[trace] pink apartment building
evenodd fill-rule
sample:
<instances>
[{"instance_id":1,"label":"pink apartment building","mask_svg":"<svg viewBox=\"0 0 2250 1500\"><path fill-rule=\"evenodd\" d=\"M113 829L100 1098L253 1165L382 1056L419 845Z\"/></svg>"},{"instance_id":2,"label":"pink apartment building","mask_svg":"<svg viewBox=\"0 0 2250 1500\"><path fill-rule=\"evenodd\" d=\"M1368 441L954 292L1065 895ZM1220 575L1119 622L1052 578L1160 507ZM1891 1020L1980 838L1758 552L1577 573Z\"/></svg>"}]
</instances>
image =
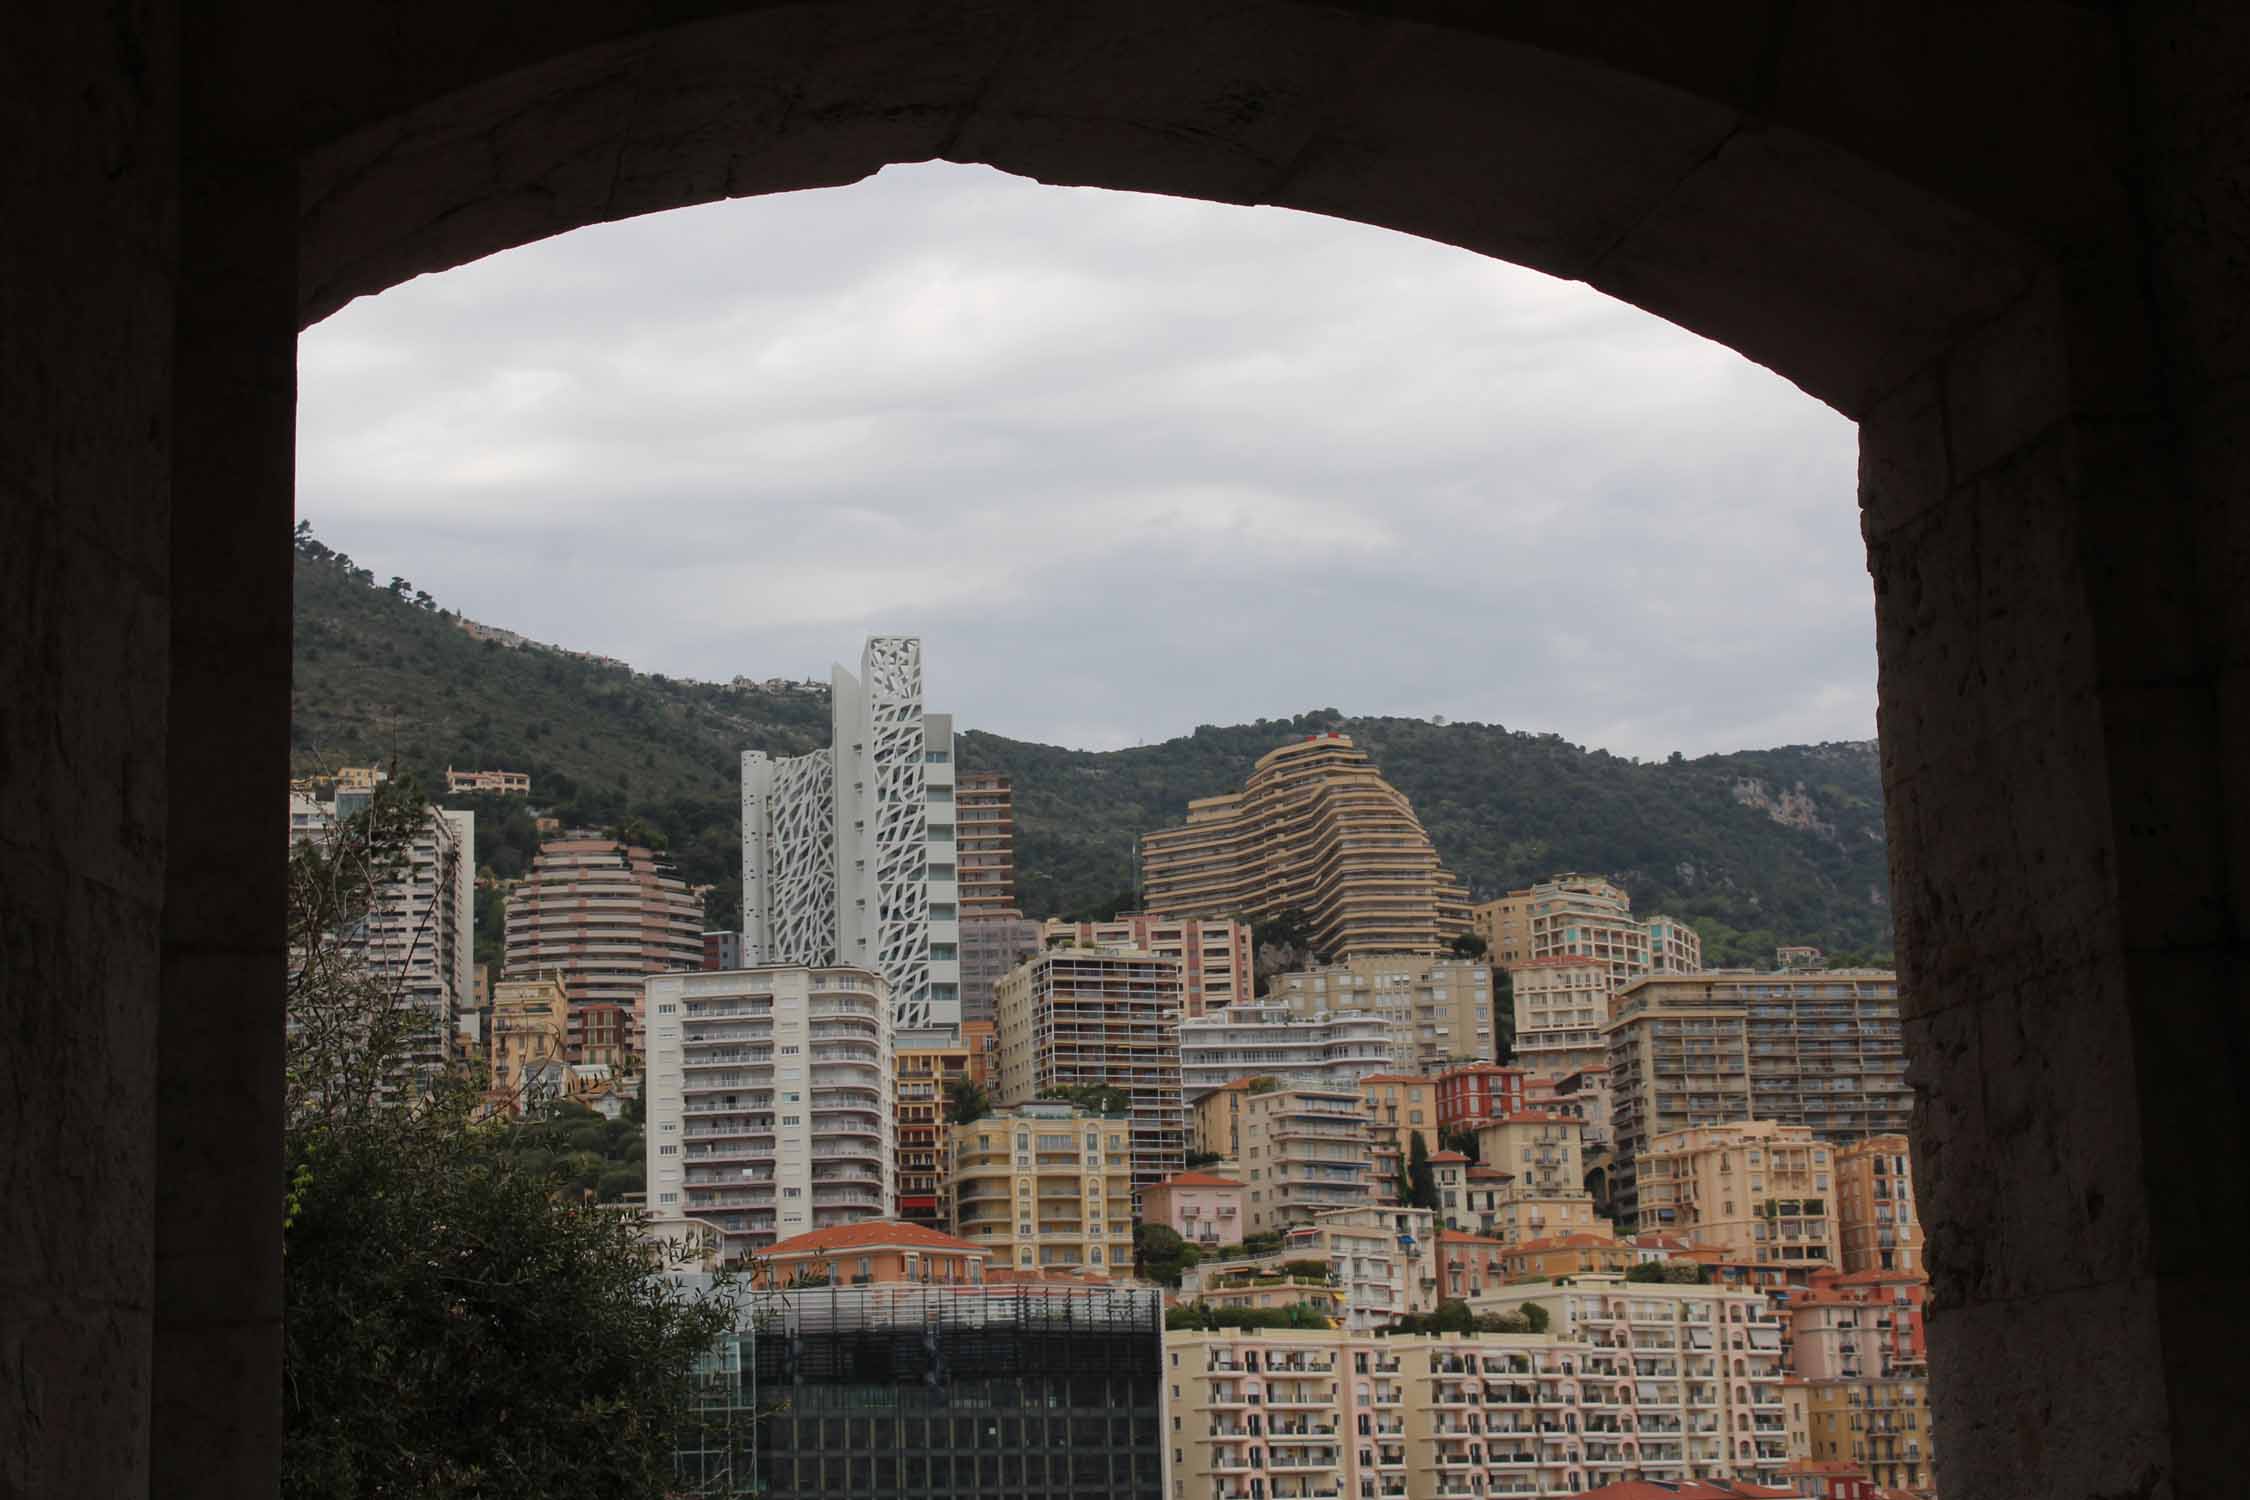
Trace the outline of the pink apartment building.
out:
<instances>
[{"instance_id":1,"label":"pink apartment building","mask_svg":"<svg viewBox=\"0 0 2250 1500\"><path fill-rule=\"evenodd\" d=\"M1244 1235L1244 1183L1210 1173L1189 1171L1177 1174L1142 1190L1142 1222L1170 1227L1187 1241L1201 1247L1217 1247L1241 1243Z\"/></svg>"}]
</instances>

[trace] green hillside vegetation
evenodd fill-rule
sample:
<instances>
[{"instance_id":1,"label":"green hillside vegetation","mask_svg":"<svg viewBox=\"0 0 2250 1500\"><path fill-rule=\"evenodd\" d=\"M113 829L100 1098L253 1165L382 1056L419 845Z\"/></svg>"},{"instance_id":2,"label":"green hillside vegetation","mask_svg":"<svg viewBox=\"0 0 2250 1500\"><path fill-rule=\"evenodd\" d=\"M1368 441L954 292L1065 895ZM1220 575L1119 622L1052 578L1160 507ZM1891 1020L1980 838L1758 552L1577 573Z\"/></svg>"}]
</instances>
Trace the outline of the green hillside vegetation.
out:
<instances>
[{"instance_id":1,"label":"green hillside vegetation","mask_svg":"<svg viewBox=\"0 0 2250 1500\"><path fill-rule=\"evenodd\" d=\"M1108 916L1131 896L1137 835L1182 820L1189 799L1240 788L1256 758L1292 736L1336 728L1350 735L1413 802L1443 858L1482 899L1567 869L1607 875L1631 892L1637 912L1666 911L1696 923L1711 963L1767 963L1778 943L1813 943L1842 958L1879 959L1892 950L1878 762L1872 742L1787 747L1646 764L1496 725L1346 716L1327 708L1290 719L1221 727L1122 752L1076 751L968 731L958 739L963 770L1000 770L1014 777L1021 903L1030 915ZM528 771L538 806L571 827L619 829L663 843L684 879L713 888L706 907L715 926L732 926L739 907L739 752L798 754L826 742L826 693L784 693L664 678L554 650L473 639L449 611L401 577L382 583L299 528L292 764L300 776L351 764L388 764L442 789L446 766ZM538 836L522 799L439 797L478 810L478 864L505 878L521 873L536 850Z\"/></svg>"}]
</instances>

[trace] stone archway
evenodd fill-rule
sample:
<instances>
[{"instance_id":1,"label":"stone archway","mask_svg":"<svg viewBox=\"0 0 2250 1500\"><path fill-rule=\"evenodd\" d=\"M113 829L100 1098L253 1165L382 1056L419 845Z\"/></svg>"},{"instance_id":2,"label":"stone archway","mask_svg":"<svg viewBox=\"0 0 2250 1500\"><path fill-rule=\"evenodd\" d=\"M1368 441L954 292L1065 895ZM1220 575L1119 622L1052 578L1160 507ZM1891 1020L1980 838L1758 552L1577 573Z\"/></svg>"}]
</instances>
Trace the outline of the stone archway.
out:
<instances>
[{"instance_id":1,"label":"stone archway","mask_svg":"<svg viewBox=\"0 0 2250 1500\"><path fill-rule=\"evenodd\" d=\"M294 330L353 295L583 223L728 195L849 182L894 160L966 159L1045 179L1298 207L1382 224L1582 279L1765 362L1862 423L1862 515L1877 592L1886 786L1938 1316L1933 1337L1949 1496L2220 1493L2242 1460L2221 1371L2244 1321L2231 1254L2250 1218L2241 1178L2245 897L2250 551L2242 519L2246 129L2235 82L2250 68L2250 18L2222 0L2111 12L2047 0L1989 6L1726 3L1473 7L1454 0L844 1L578 0L534 14L343 3L306 15L266 0L136 10L0 25L49 68L0 105L26 152L6 188L41 211L0 229L7 514L0 578L22 606L0 644L20 709L0 763L15 821L0 887L13 973L84 1006L33 1013L11 1079L26 1130L8 1146L30 1268L5 1287L0 1350L28 1396L1 1474L68 1490L243 1494L269 1487L276 1432L275 1104L279 853L256 809L284 778Z\"/></svg>"}]
</instances>

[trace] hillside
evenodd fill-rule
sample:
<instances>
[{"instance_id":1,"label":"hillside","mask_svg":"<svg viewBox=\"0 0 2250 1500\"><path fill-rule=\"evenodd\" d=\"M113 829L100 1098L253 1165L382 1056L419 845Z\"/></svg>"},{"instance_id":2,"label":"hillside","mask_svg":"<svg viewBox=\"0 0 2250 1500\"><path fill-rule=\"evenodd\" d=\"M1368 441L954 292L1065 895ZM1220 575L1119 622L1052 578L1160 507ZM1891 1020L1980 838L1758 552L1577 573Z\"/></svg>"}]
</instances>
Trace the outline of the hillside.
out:
<instances>
[{"instance_id":1,"label":"hillside","mask_svg":"<svg viewBox=\"0 0 2250 1500\"><path fill-rule=\"evenodd\" d=\"M1333 727L1351 734L1416 806L1444 858L1482 898L1563 869L1602 872L1626 886L1640 911L1665 910L1697 922L1712 960L1767 960L1776 942L1811 942L1840 953L1887 954L1891 945L1878 766L1873 743L1786 747L1650 765L1495 725L1353 718L1324 709L1289 720L1216 728L1126 751L1081 752L966 731L959 740L963 768L1007 771L1015 780L1024 907L1035 915L1101 912L1130 890L1136 834L1180 820L1189 799L1239 787L1257 756L1292 735ZM292 759L299 774L347 764L394 763L440 789L444 768L502 767L531 773L538 805L573 825L609 827L635 817L666 839L684 878L713 885L712 919L724 922L738 900L738 755L744 748L796 754L826 741L826 695L676 681L560 651L473 638L454 616L400 578L389 587L300 532ZM504 876L521 872L537 842L525 807L480 797L479 861Z\"/></svg>"}]
</instances>

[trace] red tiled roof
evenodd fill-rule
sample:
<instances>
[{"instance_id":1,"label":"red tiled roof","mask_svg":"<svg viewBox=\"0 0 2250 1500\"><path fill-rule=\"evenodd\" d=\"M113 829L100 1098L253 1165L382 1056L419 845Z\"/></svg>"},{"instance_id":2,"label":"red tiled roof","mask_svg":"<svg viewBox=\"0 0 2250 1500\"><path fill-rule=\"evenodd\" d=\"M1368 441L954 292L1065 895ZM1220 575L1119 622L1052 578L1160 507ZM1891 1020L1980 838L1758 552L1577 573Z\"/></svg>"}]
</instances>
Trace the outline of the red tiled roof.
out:
<instances>
[{"instance_id":1,"label":"red tiled roof","mask_svg":"<svg viewBox=\"0 0 2250 1500\"><path fill-rule=\"evenodd\" d=\"M1509 1248L1507 1242L1501 1240L1483 1237L1461 1231L1451 1230L1441 1230L1438 1237L1441 1244L1456 1244L1485 1245L1503 1249Z\"/></svg>"},{"instance_id":2,"label":"red tiled roof","mask_svg":"<svg viewBox=\"0 0 2250 1500\"><path fill-rule=\"evenodd\" d=\"M934 1249L985 1254L986 1248L916 1224L895 1220L872 1220L859 1223L815 1230L778 1242L762 1253L767 1257L829 1253L838 1251L878 1248Z\"/></svg>"},{"instance_id":3,"label":"red tiled roof","mask_svg":"<svg viewBox=\"0 0 2250 1500\"><path fill-rule=\"evenodd\" d=\"M1429 1084L1435 1081L1421 1074L1390 1073L1363 1075L1359 1080L1359 1084Z\"/></svg>"},{"instance_id":4,"label":"red tiled roof","mask_svg":"<svg viewBox=\"0 0 2250 1500\"><path fill-rule=\"evenodd\" d=\"M1612 1248L1621 1250L1629 1248L1624 1243L1613 1238L1587 1232L1574 1232L1566 1235L1546 1237L1522 1243L1512 1248L1517 1251L1581 1248Z\"/></svg>"},{"instance_id":5,"label":"red tiled roof","mask_svg":"<svg viewBox=\"0 0 2250 1500\"><path fill-rule=\"evenodd\" d=\"M1239 1188L1245 1186L1242 1182L1214 1174L1198 1171L1186 1171L1161 1181L1157 1186L1218 1187Z\"/></svg>"},{"instance_id":6,"label":"red tiled roof","mask_svg":"<svg viewBox=\"0 0 2250 1500\"><path fill-rule=\"evenodd\" d=\"M1470 1159L1463 1153L1452 1151L1440 1151L1429 1155L1427 1160L1432 1163L1443 1163L1466 1162Z\"/></svg>"},{"instance_id":7,"label":"red tiled roof","mask_svg":"<svg viewBox=\"0 0 2250 1500\"><path fill-rule=\"evenodd\" d=\"M1468 1175L1471 1180L1482 1179L1495 1179L1503 1181L1512 1181L1514 1174L1492 1167L1480 1165L1474 1165L1469 1168Z\"/></svg>"}]
</instances>

